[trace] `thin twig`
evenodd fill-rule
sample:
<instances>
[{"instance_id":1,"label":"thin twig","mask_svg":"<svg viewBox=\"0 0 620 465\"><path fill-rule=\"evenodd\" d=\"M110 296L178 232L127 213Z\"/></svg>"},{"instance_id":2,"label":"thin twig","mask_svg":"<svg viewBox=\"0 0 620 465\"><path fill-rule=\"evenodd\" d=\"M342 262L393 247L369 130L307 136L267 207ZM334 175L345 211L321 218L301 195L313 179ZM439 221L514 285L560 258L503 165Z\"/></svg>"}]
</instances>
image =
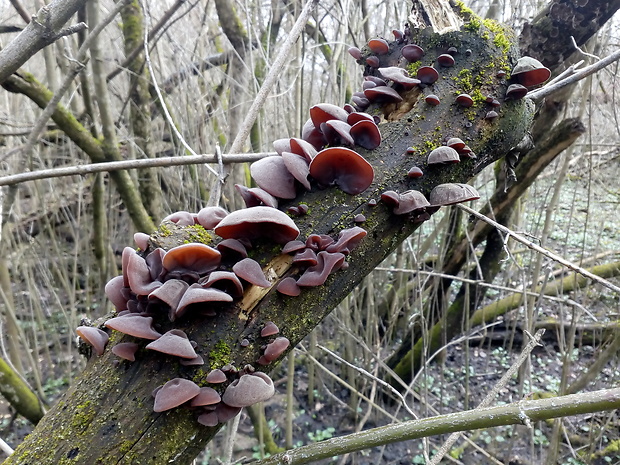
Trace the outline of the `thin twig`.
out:
<instances>
[{"instance_id":1,"label":"thin twig","mask_svg":"<svg viewBox=\"0 0 620 465\"><path fill-rule=\"evenodd\" d=\"M540 100L555 92L588 76L598 71L620 59L620 50L618 50L597 62L591 65L581 69L574 74L560 81L556 82L551 85L547 85L541 88L528 93L526 97L535 100Z\"/></svg>"},{"instance_id":2,"label":"thin twig","mask_svg":"<svg viewBox=\"0 0 620 465\"><path fill-rule=\"evenodd\" d=\"M497 228L509 237L511 237L517 241L555 261L580 274L616 292L620 293L620 288L607 280L598 276L550 251L537 245L531 241L474 210L462 204L458 204L457 207L485 222Z\"/></svg>"},{"instance_id":3,"label":"thin twig","mask_svg":"<svg viewBox=\"0 0 620 465\"><path fill-rule=\"evenodd\" d=\"M165 117L172 131L176 137L190 154L194 156L198 155L185 140L184 138L177 128L171 116L155 77L155 73L150 59L148 31L148 21L150 20L150 16L145 4L141 0L141 5L144 12L144 21L145 19L143 42L144 47L145 61L147 65L151 79ZM205 165L206 168L219 179L219 174L213 168L206 164Z\"/></svg>"},{"instance_id":4,"label":"thin twig","mask_svg":"<svg viewBox=\"0 0 620 465\"><path fill-rule=\"evenodd\" d=\"M477 408L484 408L490 406L501 389L509 382L512 377L519 369L529 356L532 350L537 346L541 345L540 341L545 331L544 329L540 329L536 333L530 340L516 360L480 403ZM437 465L460 436L462 433L456 432L451 434L430 461L428 465Z\"/></svg>"},{"instance_id":5,"label":"thin twig","mask_svg":"<svg viewBox=\"0 0 620 465\"><path fill-rule=\"evenodd\" d=\"M84 175L101 172L105 172L144 168L192 165L218 162L217 156L213 154L200 154L194 155L167 157L148 159L128 160L100 163L78 165L27 172L0 177L0 186L13 185L34 180L77 175ZM276 152L262 152L264 153L238 154L230 154L222 155L221 159L224 164L248 162L252 162L268 156L276 155Z\"/></svg>"},{"instance_id":6,"label":"thin twig","mask_svg":"<svg viewBox=\"0 0 620 465\"><path fill-rule=\"evenodd\" d=\"M233 142L229 150L234 153L241 152L244 143L248 136L262 106L272 88L280 78L280 74L286 60L292 48L305 26L307 22L313 7L318 4L318 0L308 0L301 13L290 32L272 65L269 73L265 79L245 117Z\"/></svg>"}]
</instances>

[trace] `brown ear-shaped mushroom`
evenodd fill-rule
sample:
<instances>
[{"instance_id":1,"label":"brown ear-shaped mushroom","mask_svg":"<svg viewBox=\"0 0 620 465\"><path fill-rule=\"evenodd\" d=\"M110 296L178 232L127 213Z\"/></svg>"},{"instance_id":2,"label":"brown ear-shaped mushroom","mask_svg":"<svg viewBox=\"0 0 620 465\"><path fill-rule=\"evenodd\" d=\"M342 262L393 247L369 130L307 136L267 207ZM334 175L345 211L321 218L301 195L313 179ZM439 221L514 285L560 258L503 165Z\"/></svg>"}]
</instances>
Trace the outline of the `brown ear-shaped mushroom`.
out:
<instances>
[{"instance_id":1,"label":"brown ear-shaped mushroom","mask_svg":"<svg viewBox=\"0 0 620 465\"><path fill-rule=\"evenodd\" d=\"M162 223L166 221L172 222L180 226L190 226L195 224L195 215L186 211L178 211L169 215L162 219Z\"/></svg>"},{"instance_id":2,"label":"brown ear-shaped mushroom","mask_svg":"<svg viewBox=\"0 0 620 465\"><path fill-rule=\"evenodd\" d=\"M420 80L422 84L431 85L439 79L439 75L438 71L434 68L430 66L423 66L418 69L416 77Z\"/></svg>"},{"instance_id":3,"label":"brown ear-shaped mushroom","mask_svg":"<svg viewBox=\"0 0 620 465\"><path fill-rule=\"evenodd\" d=\"M480 195L475 188L467 184L457 183L447 183L438 185L433 189L429 195L429 200L432 206L445 206L468 201L479 199Z\"/></svg>"},{"instance_id":4,"label":"brown ear-shaped mushroom","mask_svg":"<svg viewBox=\"0 0 620 465\"><path fill-rule=\"evenodd\" d=\"M372 103L397 103L402 101L403 99L397 91L390 87L384 86L376 86L378 87L371 88L364 90L364 96Z\"/></svg>"},{"instance_id":5,"label":"brown ear-shaped mushroom","mask_svg":"<svg viewBox=\"0 0 620 465\"><path fill-rule=\"evenodd\" d=\"M265 350L263 355L266 361L270 363L274 361L279 358L290 345L290 341L285 337L277 337L272 343L268 344Z\"/></svg>"},{"instance_id":6,"label":"brown ear-shaped mushroom","mask_svg":"<svg viewBox=\"0 0 620 465\"><path fill-rule=\"evenodd\" d=\"M199 394L193 398L190 405L194 407L218 404L221 400L221 397L217 391L210 387L202 387Z\"/></svg>"},{"instance_id":7,"label":"brown ear-shaped mushroom","mask_svg":"<svg viewBox=\"0 0 620 465\"><path fill-rule=\"evenodd\" d=\"M412 63L420 60L424 55L424 50L417 45L413 44L409 44L404 46L401 50L402 55L408 62Z\"/></svg>"},{"instance_id":8,"label":"brown ear-shaped mushroom","mask_svg":"<svg viewBox=\"0 0 620 465\"><path fill-rule=\"evenodd\" d=\"M243 258L247 257L247 250L243 243L236 239L225 239L217 244L216 248L225 256L235 255Z\"/></svg>"},{"instance_id":9,"label":"brown ear-shaped mushroom","mask_svg":"<svg viewBox=\"0 0 620 465\"><path fill-rule=\"evenodd\" d=\"M308 236L305 244L307 248L312 249L310 250L317 251L324 250L335 241L331 236L327 235L312 234Z\"/></svg>"},{"instance_id":10,"label":"brown ear-shaped mushroom","mask_svg":"<svg viewBox=\"0 0 620 465\"><path fill-rule=\"evenodd\" d=\"M146 349L157 351L166 354L188 359L194 359L197 355L185 332L178 329L173 329L163 334L160 338L146 345Z\"/></svg>"},{"instance_id":11,"label":"brown ear-shaped mushroom","mask_svg":"<svg viewBox=\"0 0 620 465\"><path fill-rule=\"evenodd\" d=\"M410 90L420 84L421 81L419 79L411 78L408 73L405 69L394 66L391 67L379 68L378 71L385 79L388 79L399 85L406 90Z\"/></svg>"},{"instance_id":12,"label":"brown ear-shaped mushroom","mask_svg":"<svg viewBox=\"0 0 620 465\"><path fill-rule=\"evenodd\" d=\"M314 250L310 248L305 248L305 249L296 253L293 259L292 263L296 265L307 267L314 266L317 264L317 256Z\"/></svg>"},{"instance_id":13,"label":"brown ear-shaped mushroom","mask_svg":"<svg viewBox=\"0 0 620 465\"><path fill-rule=\"evenodd\" d=\"M445 145L452 148L458 152L459 152L466 146L465 142L461 139L457 137L452 137L447 140L447 141Z\"/></svg>"},{"instance_id":14,"label":"brown ear-shaped mushroom","mask_svg":"<svg viewBox=\"0 0 620 465\"><path fill-rule=\"evenodd\" d=\"M196 221L207 230L211 230L224 218L228 215L228 211L220 207L217 206L203 207L196 215Z\"/></svg>"},{"instance_id":15,"label":"brown ear-shaped mushroom","mask_svg":"<svg viewBox=\"0 0 620 465\"><path fill-rule=\"evenodd\" d=\"M320 128L328 144L332 146L354 146L354 141L350 133L351 126L344 121L336 120L331 120L321 124Z\"/></svg>"},{"instance_id":16,"label":"brown ear-shaped mushroom","mask_svg":"<svg viewBox=\"0 0 620 465\"><path fill-rule=\"evenodd\" d=\"M251 207L265 205L274 208L278 208L278 199L263 189L255 187L256 188L248 188L245 186L239 184L235 184L235 188L244 200L246 207Z\"/></svg>"},{"instance_id":17,"label":"brown ear-shaped mushroom","mask_svg":"<svg viewBox=\"0 0 620 465\"><path fill-rule=\"evenodd\" d=\"M511 76L512 78L517 80L520 84L526 87L534 86L542 83L549 79L552 72L539 61L529 56L524 56L519 59L512 71Z\"/></svg>"},{"instance_id":18,"label":"brown ear-shaped mushroom","mask_svg":"<svg viewBox=\"0 0 620 465\"><path fill-rule=\"evenodd\" d=\"M206 382L213 384L218 384L226 382L227 380L226 374L221 370L219 369L215 369L208 373L206 378L205 379Z\"/></svg>"},{"instance_id":19,"label":"brown ear-shaped mushroom","mask_svg":"<svg viewBox=\"0 0 620 465\"><path fill-rule=\"evenodd\" d=\"M381 143L382 138L378 126L372 121L364 120L360 120L351 127L350 133L356 144L369 150L372 150L378 147Z\"/></svg>"},{"instance_id":20,"label":"brown ear-shaped mushroom","mask_svg":"<svg viewBox=\"0 0 620 465\"><path fill-rule=\"evenodd\" d=\"M320 150L325 144L325 140L319 128L315 127L313 123L312 119L308 119L302 128L302 139L312 145L316 150Z\"/></svg>"},{"instance_id":21,"label":"brown ear-shaped mushroom","mask_svg":"<svg viewBox=\"0 0 620 465\"><path fill-rule=\"evenodd\" d=\"M316 155L317 151L314 146L310 143L303 139L295 138L290 138L290 144L291 152L301 156L309 163Z\"/></svg>"},{"instance_id":22,"label":"brown ear-shaped mushroom","mask_svg":"<svg viewBox=\"0 0 620 465\"><path fill-rule=\"evenodd\" d=\"M277 285L276 290L282 294L293 297L299 296L301 292L300 288L297 284L294 278L290 277L286 277Z\"/></svg>"},{"instance_id":23,"label":"brown ear-shaped mushroom","mask_svg":"<svg viewBox=\"0 0 620 465\"><path fill-rule=\"evenodd\" d=\"M303 249L306 247L306 243L299 240L295 240L287 243L286 243L282 249L282 253L285 254L293 253Z\"/></svg>"},{"instance_id":24,"label":"brown ear-shaped mushroom","mask_svg":"<svg viewBox=\"0 0 620 465\"><path fill-rule=\"evenodd\" d=\"M158 281L153 281L149 268L145 260L134 251L128 257L126 273L130 289L137 295L147 295L159 287L162 283Z\"/></svg>"},{"instance_id":25,"label":"brown ear-shaped mushroom","mask_svg":"<svg viewBox=\"0 0 620 465\"><path fill-rule=\"evenodd\" d=\"M291 152L283 152L281 156L287 169L292 176L303 185L306 190L311 190L311 186L308 179L309 173L309 168L308 161L304 157Z\"/></svg>"},{"instance_id":26,"label":"brown ear-shaped mushroom","mask_svg":"<svg viewBox=\"0 0 620 465\"><path fill-rule=\"evenodd\" d=\"M355 195L364 191L371 185L374 178L374 168L363 157L353 150L342 147L332 147L319 152L310 164L310 175L320 183L327 186L336 185L342 190L348 194Z\"/></svg>"},{"instance_id":27,"label":"brown ear-shaped mushroom","mask_svg":"<svg viewBox=\"0 0 620 465\"><path fill-rule=\"evenodd\" d=\"M520 84L512 84L508 86L506 93L506 99L518 100L524 97L528 93L528 89L524 86Z\"/></svg>"},{"instance_id":28,"label":"brown ear-shaped mushroom","mask_svg":"<svg viewBox=\"0 0 620 465\"><path fill-rule=\"evenodd\" d=\"M293 176L289 173L281 156L269 156L252 163L250 167L250 172L252 177L258 186L276 197L287 199L292 199L296 197L295 180Z\"/></svg>"},{"instance_id":29,"label":"brown ear-shaped mushroom","mask_svg":"<svg viewBox=\"0 0 620 465\"><path fill-rule=\"evenodd\" d=\"M460 162L460 158L458 152L452 148L447 146L441 146L431 151L427 159L427 164L431 165L436 164L447 164L456 163Z\"/></svg>"},{"instance_id":30,"label":"brown ear-shaped mushroom","mask_svg":"<svg viewBox=\"0 0 620 465\"><path fill-rule=\"evenodd\" d=\"M303 287L310 287L323 285L331 272L341 267L345 259L345 255L341 253L329 253L325 251L322 251L317 254L318 264L307 269L297 281L297 285Z\"/></svg>"},{"instance_id":31,"label":"brown ear-shaped mushroom","mask_svg":"<svg viewBox=\"0 0 620 465\"><path fill-rule=\"evenodd\" d=\"M215 411L211 411L209 412L205 412L198 416L197 421L200 424L208 427L212 427L216 426L219 422L217 413Z\"/></svg>"},{"instance_id":32,"label":"brown ear-shaped mushroom","mask_svg":"<svg viewBox=\"0 0 620 465\"><path fill-rule=\"evenodd\" d=\"M399 196L399 203L398 207L393 210L393 213L400 215L417 211L423 211L428 206L430 206L430 203L422 193L416 190L411 190L403 192Z\"/></svg>"},{"instance_id":33,"label":"brown ear-shaped mushroom","mask_svg":"<svg viewBox=\"0 0 620 465\"><path fill-rule=\"evenodd\" d=\"M225 292L214 288L205 288L199 284L192 284L186 291L178 305L175 312L175 317L178 318L184 315L189 305L200 303L214 302L217 303L225 303L232 302L233 298Z\"/></svg>"},{"instance_id":34,"label":"brown ear-shaped mushroom","mask_svg":"<svg viewBox=\"0 0 620 465\"><path fill-rule=\"evenodd\" d=\"M275 392L275 388L273 382L269 376L261 372L256 372L251 374L245 374L228 386L222 396L222 401L228 406L240 408L247 407L267 400L273 396Z\"/></svg>"},{"instance_id":35,"label":"brown ear-shaped mushroom","mask_svg":"<svg viewBox=\"0 0 620 465\"><path fill-rule=\"evenodd\" d=\"M148 298L153 299L157 298L173 309L176 309L183 296L189 287L189 285L185 281L174 279L170 279L157 289L149 294Z\"/></svg>"},{"instance_id":36,"label":"brown ear-shaped mushroom","mask_svg":"<svg viewBox=\"0 0 620 465\"><path fill-rule=\"evenodd\" d=\"M241 412L241 407L233 407L226 404L221 401L217 406L215 410L216 416L217 414L218 423L224 423L233 418Z\"/></svg>"},{"instance_id":37,"label":"brown ear-shaped mushroom","mask_svg":"<svg viewBox=\"0 0 620 465\"><path fill-rule=\"evenodd\" d=\"M216 234L225 239L230 238L240 239L243 238L251 240L264 237L268 238L278 243L283 244L295 239L299 236L299 230L292 219L284 213L276 209L262 206L249 208L235 211L228 215L215 229Z\"/></svg>"},{"instance_id":38,"label":"brown ear-shaped mushroom","mask_svg":"<svg viewBox=\"0 0 620 465\"><path fill-rule=\"evenodd\" d=\"M268 321L263 328L260 333L261 337L268 337L279 333L279 329L276 324L270 321Z\"/></svg>"},{"instance_id":39,"label":"brown ear-shaped mushroom","mask_svg":"<svg viewBox=\"0 0 620 465\"><path fill-rule=\"evenodd\" d=\"M169 271L178 270L189 270L194 271L199 274L203 274L216 268L220 264L221 256L220 252L212 247L199 243L188 243L173 248L167 251L163 259L163 265L165 269Z\"/></svg>"},{"instance_id":40,"label":"brown ear-shaped mushroom","mask_svg":"<svg viewBox=\"0 0 620 465\"><path fill-rule=\"evenodd\" d=\"M339 234L337 241L326 248L326 252L331 253L339 252L348 255L361 241L367 234L366 230L360 227L356 226L355 227L342 230Z\"/></svg>"},{"instance_id":41,"label":"brown ear-shaped mushroom","mask_svg":"<svg viewBox=\"0 0 620 465\"><path fill-rule=\"evenodd\" d=\"M97 355L101 355L104 353L106 345L109 339L108 334L104 331L98 328L90 326L79 326L76 328L76 332L82 340L83 340L93 347L94 350Z\"/></svg>"},{"instance_id":42,"label":"brown ear-shaped mushroom","mask_svg":"<svg viewBox=\"0 0 620 465\"><path fill-rule=\"evenodd\" d=\"M346 121L348 114L344 109L335 105L327 103L322 103L312 106L309 111L312 122L315 128L320 128L321 124L331 120L335 120ZM305 140L309 140L307 138L303 137Z\"/></svg>"},{"instance_id":43,"label":"brown ear-shaped mushroom","mask_svg":"<svg viewBox=\"0 0 620 465\"><path fill-rule=\"evenodd\" d=\"M260 287L267 288L271 286L271 284L266 278L259 263L250 258L246 258L234 264L233 267L233 272L240 278L252 284Z\"/></svg>"},{"instance_id":44,"label":"brown ear-shaped mushroom","mask_svg":"<svg viewBox=\"0 0 620 465\"><path fill-rule=\"evenodd\" d=\"M124 287L124 276L117 276L108 281L105 287L105 293L108 298L112 303L117 310L120 311L127 309L127 300L121 291Z\"/></svg>"},{"instance_id":45,"label":"brown ear-shaped mushroom","mask_svg":"<svg viewBox=\"0 0 620 465\"><path fill-rule=\"evenodd\" d=\"M174 378L163 385L157 392L155 396L154 409L153 407L154 412L161 412L181 405L199 395L200 391L200 387L193 382L189 380L181 378Z\"/></svg>"},{"instance_id":46,"label":"brown ear-shaped mushroom","mask_svg":"<svg viewBox=\"0 0 620 465\"><path fill-rule=\"evenodd\" d=\"M226 271L214 271L208 275L208 277L205 281L200 283L205 287L213 287L224 291L234 297L240 297L243 293L243 285L235 273Z\"/></svg>"},{"instance_id":47,"label":"brown ear-shaped mushroom","mask_svg":"<svg viewBox=\"0 0 620 465\"><path fill-rule=\"evenodd\" d=\"M437 61L441 66L446 67L450 67L454 66L455 62L454 57L450 54L442 54L437 57Z\"/></svg>"},{"instance_id":48,"label":"brown ear-shaped mushroom","mask_svg":"<svg viewBox=\"0 0 620 465\"><path fill-rule=\"evenodd\" d=\"M135 354L139 348L139 346L137 343L129 342L123 342L117 344L112 347L111 351L117 356L121 358L125 359L129 361L135 361Z\"/></svg>"},{"instance_id":49,"label":"brown ear-shaped mushroom","mask_svg":"<svg viewBox=\"0 0 620 465\"><path fill-rule=\"evenodd\" d=\"M368 41L368 46L370 50L374 53L379 54L387 54L389 51L389 47L388 43L385 39L379 38L373 38Z\"/></svg>"},{"instance_id":50,"label":"brown ear-shaped mushroom","mask_svg":"<svg viewBox=\"0 0 620 465\"><path fill-rule=\"evenodd\" d=\"M144 339L154 340L162 336L160 333L154 330L152 326L154 318L130 313L120 317L115 317L110 319L105 322L106 327L116 330L125 334Z\"/></svg>"},{"instance_id":51,"label":"brown ear-shaped mushroom","mask_svg":"<svg viewBox=\"0 0 620 465\"><path fill-rule=\"evenodd\" d=\"M146 250L148 247L148 241L150 237L149 235L141 232L138 232L134 234L134 242L136 243L137 247L141 249L142 250Z\"/></svg>"}]
</instances>

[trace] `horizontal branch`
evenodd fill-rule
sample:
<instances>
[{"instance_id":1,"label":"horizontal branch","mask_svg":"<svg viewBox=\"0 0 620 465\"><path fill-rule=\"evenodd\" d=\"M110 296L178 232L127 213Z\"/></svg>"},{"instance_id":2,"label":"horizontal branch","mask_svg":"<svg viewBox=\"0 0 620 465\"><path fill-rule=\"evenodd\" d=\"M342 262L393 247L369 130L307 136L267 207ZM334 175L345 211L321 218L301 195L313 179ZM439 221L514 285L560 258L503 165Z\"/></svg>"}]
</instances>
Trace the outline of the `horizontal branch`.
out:
<instances>
[{"instance_id":1,"label":"horizontal branch","mask_svg":"<svg viewBox=\"0 0 620 465\"><path fill-rule=\"evenodd\" d=\"M530 426L532 422L555 418L615 409L620 408L620 388L536 400L522 401L506 405L454 413L380 427L312 444L274 455L258 463L262 465L274 465L278 464L299 465L355 451L362 450L391 443L455 432L517 424L524 424Z\"/></svg>"},{"instance_id":2,"label":"horizontal branch","mask_svg":"<svg viewBox=\"0 0 620 465\"><path fill-rule=\"evenodd\" d=\"M26 172L8 176L0 177L0 186L7 186L35 180L78 175L84 175L102 172L106 172L145 168L193 165L207 163L217 163L218 160L215 154L199 154L201 155L166 157L150 159L129 160L110 162L88 164ZM237 163L252 162L268 156L276 155L276 152L265 152L263 153L241 154L232 154L222 155L222 163L226 164Z\"/></svg>"}]
</instances>

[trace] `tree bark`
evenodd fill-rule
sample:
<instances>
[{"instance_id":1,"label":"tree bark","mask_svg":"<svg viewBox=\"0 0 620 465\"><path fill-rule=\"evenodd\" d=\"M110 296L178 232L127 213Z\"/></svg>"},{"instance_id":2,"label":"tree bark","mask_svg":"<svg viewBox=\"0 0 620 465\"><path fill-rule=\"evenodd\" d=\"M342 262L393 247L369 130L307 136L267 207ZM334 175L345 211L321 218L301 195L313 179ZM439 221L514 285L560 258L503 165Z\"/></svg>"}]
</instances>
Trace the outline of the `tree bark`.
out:
<instances>
[{"instance_id":1,"label":"tree bark","mask_svg":"<svg viewBox=\"0 0 620 465\"><path fill-rule=\"evenodd\" d=\"M241 300L212 317L190 317L177 320L175 327L183 330L198 343L198 351L206 359L206 366L198 369L180 366L177 362L140 350L136 363L116 362L110 351L93 358L73 386L4 465L77 463L100 464L142 464L187 463L199 453L218 430L198 425L193 411L181 408L161 413L153 413L152 389L177 376L188 378L203 386L208 370L231 363L238 367L256 363L266 339L259 336L265 321L274 321L294 347L379 263L420 225L405 216L396 216L382 202L374 208L368 205L369 200L378 199L385 190L403 191L415 188L427 195L435 185L448 182L466 182L517 144L531 125L533 106L528 100L504 101L500 117L493 122L483 119L487 112L483 96L492 95L502 99L508 83L495 77L498 70L513 67L517 53L513 34L495 25L470 22L463 30L439 35L426 30L414 31L413 41L427 50L422 64L429 65L451 45L461 50L455 67L440 69L442 77L429 89L415 88L402 94L402 103L385 105L368 110L383 115L385 122L380 126L384 142L373 151L359 150L374 167L375 177L371 187L359 195L351 196L335 188L313 189L280 206L284 209L293 204L304 203L310 207L308 215L295 219L303 239L312 233L336 235L339 231L354 224L353 219L359 213L366 215L367 236L348 258L349 267L332 274L323 286L305 289L298 298L285 297L274 290L281 279L297 272L291 265L291 256L279 254L280 248L267 243L252 249L252 256L262 264L272 283L270 289L248 288ZM426 159L431 149L442 144L449 137L461 137L479 157L451 165L427 166ZM196 238L191 229L173 228L172 234L154 234L151 239L154 245L168 248ZM382 67L399 64L401 44L393 43L390 54L380 57ZM465 91L477 97L475 105L466 109L455 104L455 95ZM441 97L442 104L433 108L424 102L424 95L431 91ZM413 164L421 167L426 175L416 180L405 175ZM122 340L118 333L112 332L110 345ZM170 322L160 321L162 331L169 329ZM251 344L243 349L239 343L245 338ZM415 155L408 155L408 147L414 147Z\"/></svg>"}]
</instances>

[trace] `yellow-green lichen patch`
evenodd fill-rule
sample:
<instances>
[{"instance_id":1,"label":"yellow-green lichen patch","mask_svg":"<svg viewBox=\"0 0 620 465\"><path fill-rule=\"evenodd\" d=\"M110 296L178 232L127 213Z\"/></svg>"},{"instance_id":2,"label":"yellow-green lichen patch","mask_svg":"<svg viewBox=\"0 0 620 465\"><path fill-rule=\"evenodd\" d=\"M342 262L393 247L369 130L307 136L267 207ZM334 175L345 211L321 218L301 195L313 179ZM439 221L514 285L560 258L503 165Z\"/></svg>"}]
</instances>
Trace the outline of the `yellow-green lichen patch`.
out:
<instances>
[{"instance_id":1,"label":"yellow-green lichen patch","mask_svg":"<svg viewBox=\"0 0 620 465\"><path fill-rule=\"evenodd\" d=\"M214 235L200 225L192 225L186 227L187 234L190 242L202 243L206 245L210 245L213 243Z\"/></svg>"},{"instance_id":2,"label":"yellow-green lichen patch","mask_svg":"<svg viewBox=\"0 0 620 465\"><path fill-rule=\"evenodd\" d=\"M211 369L220 368L225 365L231 363L231 355L232 351L229 345L224 341L220 341L215 344L214 348L208 355Z\"/></svg>"},{"instance_id":3,"label":"yellow-green lichen patch","mask_svg":"<svg viewBox=\"0 0 620 465\"><path fill-rule=\"evenodd\" d=\"M73 417L72 424L72 429L79 434L83 433L88 427L96 415L96 411L91 401L87 401L82 404L78 405L77 410Z\"/></svg>"}]
</instances>

